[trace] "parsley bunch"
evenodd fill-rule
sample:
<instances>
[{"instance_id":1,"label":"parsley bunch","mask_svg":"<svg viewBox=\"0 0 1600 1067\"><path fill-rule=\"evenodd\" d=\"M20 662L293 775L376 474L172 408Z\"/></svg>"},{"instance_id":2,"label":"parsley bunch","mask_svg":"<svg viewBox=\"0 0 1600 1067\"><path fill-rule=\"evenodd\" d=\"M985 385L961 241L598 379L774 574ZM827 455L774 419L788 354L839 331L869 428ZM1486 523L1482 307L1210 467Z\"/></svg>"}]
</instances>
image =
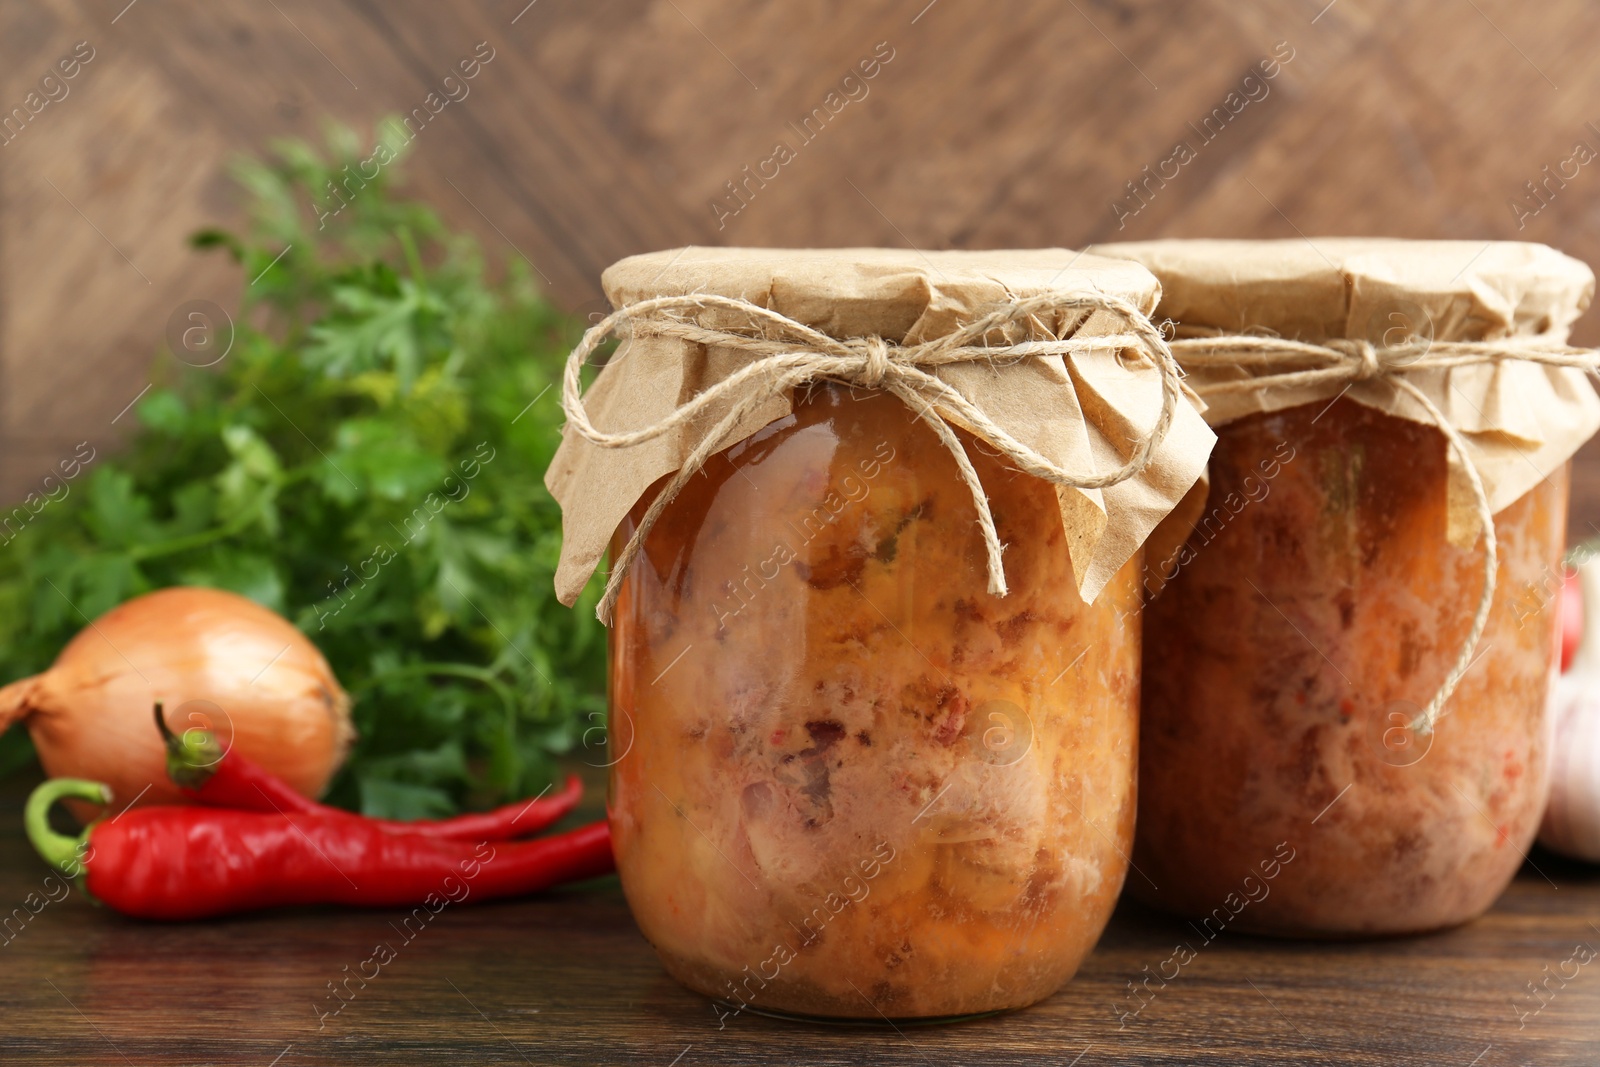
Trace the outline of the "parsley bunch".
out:
<instances>
[{"instance_id":1,"label":"parsley bunch","mask_svg":"<svg viewBox=\"0 0 1600 1067\"><path fill-rule=\"evenodd\" d=\"M246 232L203 231L193 243L239 261L247 285L231 326L202 317L156 365L157 384L135 406L139 432L117 455L99 455L69 487L0 548L0 682L42 670L85 622L135 594L174 584L208 585L240 592L289 617L321 648L352 697L360 739L330 794L332 802L390 818L438 816L535 793L554 776L554 761L599 725L604 706L605 637L594 617L595 583L573 610L556 602L551 585L560 542L559 510L541 481L559 439L559 365L581 327L550 308L516 260L500 281L490 281L474 242L447 233L431 210L391 193L392 164L370 179L356 162L371 155L348 130L333 129L323 151L298 142L276 144L269 159L241 161L235 172L251 199ZM0 740L0 772L30 759L23 730Z\"/></svg>"}]
</instances>

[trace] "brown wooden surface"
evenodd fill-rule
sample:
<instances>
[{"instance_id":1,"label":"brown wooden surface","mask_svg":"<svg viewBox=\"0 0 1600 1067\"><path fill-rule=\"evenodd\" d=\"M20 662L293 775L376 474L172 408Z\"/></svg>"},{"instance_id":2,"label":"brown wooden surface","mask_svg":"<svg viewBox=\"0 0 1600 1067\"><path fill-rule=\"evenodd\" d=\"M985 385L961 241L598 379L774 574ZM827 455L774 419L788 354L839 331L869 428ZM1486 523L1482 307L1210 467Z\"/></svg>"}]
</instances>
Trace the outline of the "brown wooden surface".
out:
<instances>
[{"instance_id":1,"label":"brown wooden surface","mask_svg":"<svg viewBox=\"0 0 1600 1067\"><path fill-rule=\"evenodd\" d=\"M727 0L394 0L134 0L12 0L0 7L0 114L21 104L30 86L80 39L94 46L97 58L0 153L0 498L20 496L80 440L112 441L128 422L111 423L145 384L169 315L183 301L204 297L232 307L246 279L186 250L183 237L205 223L237 221L238 205L224 170L230 156L282 135L313 136L325 115L368 129L381 116L410 111L481 40L497 57L417 138L410 170L416 191L499 255L528 257L568 309L593 310L600 269L623 255L685 243L914 245L920 248L1075 245L1119 237L1355 234L1540 240L1600 262L1600 164L1585 166L1522 225L1507 204L1582 139L1599 152L1600 8L1581 0L1528 4L1512 0L1244 0L977 4L969 0L840 0L754 5ZM1278 78L1121 230L1109 205L1199 123L1280 40L1295 52ZM812 142L801 146L791 128L882 41L895 56ZM785 138L798 156L722 227L709 204ZM1592 537L1600 520L1600 445L1579 462L1572 533ZM1578 336L1600 341L1594 313Z\"/></svg>"},{"instance_id":2,"label":"brown wooden surface","mask_svg":"<svg viewBox=\"0 0 1600 1067\"><path fill-rule=\"evenodd\" d=\"M1600 872L1537 852L1491 914L1463 928L1427 937L1371 943L1280 942L1224 933L1208 946L1185 924L1126 902L1077 977L1059 994L1026 1011L946 1026L808 1026L745 1012L720 1029L712 1004L668 979L633 924L614 878L523 902L448 907L408 945L395 931L403 912L307 910L188 925L130 923L73 895L43 908L0 951L0 1063L83 1067L91 1065L438 1063L716 1065L751 1064L1066 1065L1417 1064L1488 1067L1528 1064L1592 1066L1600 1060L1600 959L1583 966L1564 987L1551 978L1540 1013L1526 986L1562 969L1580 943L1600 951ZM17 908L48 874L9 815L0 822L0 908ZM1121 1030L1127 984L1171 956L1179 939L1200 947L1198 956ZM399 954L333 1018L328 985L357 970L381 940ZM19 810L18 782L0 796L0 812Z\"/></svg>"}]
</instances>

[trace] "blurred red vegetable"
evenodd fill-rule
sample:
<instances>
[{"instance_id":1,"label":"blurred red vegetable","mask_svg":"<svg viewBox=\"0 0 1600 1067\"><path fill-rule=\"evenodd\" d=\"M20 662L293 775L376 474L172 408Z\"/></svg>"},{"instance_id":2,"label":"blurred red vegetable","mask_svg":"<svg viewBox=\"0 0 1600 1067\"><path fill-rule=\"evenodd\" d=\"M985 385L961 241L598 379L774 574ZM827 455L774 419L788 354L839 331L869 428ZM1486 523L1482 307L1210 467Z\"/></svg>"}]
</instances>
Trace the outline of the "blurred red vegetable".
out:
<instances>
[{"instance_id":1,"label":"blurred red vegetable","mask_svg":"<svg viewBox=\"0 0 1600 1067\"><path fill-rule=\"evenodd\" d=\"M1581 640L1584 622L1582 592L1577 571L1564 571L1558 606L1560 635L1560 670L1564 673L1569 669Z\"/></svg>"}]
</instances>

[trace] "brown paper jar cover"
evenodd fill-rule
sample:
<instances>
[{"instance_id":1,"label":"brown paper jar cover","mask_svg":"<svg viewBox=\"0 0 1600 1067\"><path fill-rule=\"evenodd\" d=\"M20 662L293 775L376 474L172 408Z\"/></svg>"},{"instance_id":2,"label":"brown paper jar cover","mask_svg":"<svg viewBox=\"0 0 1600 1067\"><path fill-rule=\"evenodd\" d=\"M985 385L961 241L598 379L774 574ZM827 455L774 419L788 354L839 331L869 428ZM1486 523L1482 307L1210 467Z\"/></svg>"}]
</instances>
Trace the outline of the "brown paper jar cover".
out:
<instances>
[{"instance_id":1,"label":"brown paper jar cover","mask_svg":"<svg viewBox=\"0 0 1600 1067\"><path fill-rule=\"evenodd\" d=\"M708 997L722 1023L747 1010L852 1018L941 1018L1025 1006L1066 982L1099 935L1123 883L1133 827L1139 649L1139 545L1203 469L1211 433L1187 402L1145 476L1101 492L1062 491L1013 469L985 440L955 428L987 491L1006 550L1009 596L990 596L971 496L934 432L892 395L823 381L774 403L738 433L667 506L623 583L612 630L610 816L622 884L637 922L672 975ZM691 249L626 260L604 275L614 303L696 291L744 297L839 337L876 335L913 344L971 319L990 304L1052 290L1099 287L1149 309L1158 290L1142 267L1063 251L956 253ZM1138 360L1055 358L939 371L1012 433L1069 464L1113 464L1154 417L1160 385ZM589 448L569 437L550 481L568 514L568 535L624 539L689 444L660 440L638 456ZM594 388L606 427L643 425L730 371L744 355L637 337L619 351ZM1118 328L1098 313L1036 325L1045 334ZM595 542L586 539L570 559L573 581L587 577Z\"/></svg>"},{"instance_id":2,"label":"brown paper jar cover","mask_svg":"<svg viewBox=\"0 0 1600 1067\"><path fill-rule=\"evenodd\" d=\"M1442 435L1427 414L1380 379L1298 392L1231 393L1208 402L1207 417L1219 431L1206 506L1146 612L1137 864L1157 886L1130 884L1143 899L1194 917L1205 940L1228 928L1287 935L1352 936L1417 932L1467 921L1488 908L1513 875L1535 834L1545 796L1547 745L1545 693L1552 666L1555 579L1564 542L1568 458L1600 423L1595 393L1577 370L1507 363L1412 372L1414 380L1466 437L1491 502L1498 544L1497 595L1474 660L1430 735L1408 728L1458 656L1482 590L1483 544ZM1593 277L1586 266L1544 246L1507 243L1317 239L1273 242L1166 241L1101 248L1151 266L1164 286L1158 315L1171 317L1180 335L1263 333L1316 343L1330 339L1470 341L1526 338L1560 343L1593 294Z\"/></svg>"}]
</instances>

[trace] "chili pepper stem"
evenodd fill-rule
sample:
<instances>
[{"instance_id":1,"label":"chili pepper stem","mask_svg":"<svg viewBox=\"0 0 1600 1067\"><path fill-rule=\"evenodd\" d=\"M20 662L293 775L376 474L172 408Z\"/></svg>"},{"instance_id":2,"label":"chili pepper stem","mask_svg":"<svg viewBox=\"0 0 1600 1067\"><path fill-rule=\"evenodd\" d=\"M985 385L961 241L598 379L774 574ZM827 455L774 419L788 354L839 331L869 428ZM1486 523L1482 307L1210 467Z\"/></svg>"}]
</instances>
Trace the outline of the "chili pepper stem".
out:
<instances>
[{"instance_id":1,"label":"chili pepper stem","mask_svg":"<svg viewBox=\"0 0 1600 1067\"><path fill-rule=\"evenodd\" d=\"M163 701L154 701L153 714L158 730L169 749L177 745L179 741L165 722L163 706Z\"/></svg>"},{"instance_id":2,"label":"chili pepper stem","mask_svg":"<svg viewBox=\"0 0 1600 1067\"><path fill-rule=\"evenodd\" d=\"M45 781L33 791L26 803L24 814L25 831L31 844L46 862L68 876L80 879L84 873L83 858L93 824L76 837L61 834L52 829L49 823L49 812L57 801L68 798L81 799L100 804L109 804L112 798L110 787L102 783L82 779L58 778Z\"/></svg>"},{"instance_id":3,"label":"chili pepper stem","mask_svg":"<svg viewBox=\"0 0 1600 1067\"><path fill-rule=\"evenodd\" d=\"M217 764L225 753L209 731L197 729L186 730L180 735L173 733L164 718L163 702L155 701L153 711L154 719L165 743L168 775L176 785L190 789L198 789L212 775Z\"/></svg>"}]
</instances>

